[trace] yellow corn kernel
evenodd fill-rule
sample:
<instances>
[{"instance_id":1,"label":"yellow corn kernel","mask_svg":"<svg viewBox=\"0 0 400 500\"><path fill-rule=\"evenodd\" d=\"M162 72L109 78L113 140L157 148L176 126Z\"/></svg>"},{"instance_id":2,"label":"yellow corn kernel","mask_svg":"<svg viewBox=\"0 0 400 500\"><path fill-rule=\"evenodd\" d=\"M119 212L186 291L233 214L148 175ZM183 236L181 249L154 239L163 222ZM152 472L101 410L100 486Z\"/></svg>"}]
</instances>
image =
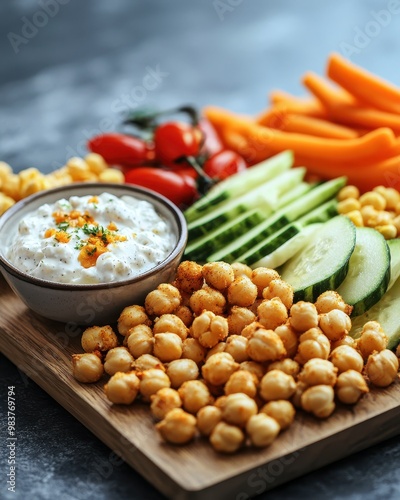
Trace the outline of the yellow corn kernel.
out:
<instances>
[{"instance_id":1,"label":"yellow corn kernel","mask_svg":"<svg viewBox=\"0 0 400 500\"><path fill-rule=\"evenodd\" d=\"M14 199L2 193L0 193L0 215L1 215L9 208L15 203Z\"/></svg>"},{"instance_id":2,"label":"yellow corn kernel","mask_svg":"<svg viewBox=\"0 0 400 500\"><path fill-rule=\"evenodd\" d=\"M117 183L123 183L125 179L124 174L119 170L115 168L108 168L108 169L104 171L99 174L98 179L100 182Z\"/></svg>"},{"instance_id":3,"label":"yellow corn kernel","mask_svg":"<svg viewBox=\"0 0 400 500\"><path fill-rule=\"evenodd\" d=\"M391 239L396 238L397 234L397 228L392 224L388 224L384 225L379 225L375 226L375 229L381 233L384 237L387 240Z\"/></svg>"},{"instance_id":4,"label":"yellow corn kernel","mask_svg":"<svg viewBox=\"0 0 400 500\"><path fill-rule=\"evenodd\" d=\"M359 200L362 206L371 205L377 210L384 210L386 207L386 202L385 198L381 194L377 192L369 191L360 196Z\"/></svg>"},{"instance_id":5,"label":"yellow corn kernel","mask_svg":"<svg viewBox=\"0 0 400 500\"><path fill-rule=\"evenodd\" d=\"M385 199L386 201L386 209L391 210L395 210L396 206L400 201L400 194L396 189L388 187L382 186L378 186L373 189L373 191L377 192L382 195Z\"/></svg>"},{"instance_id":6,"label":"yellow corn kernel","mask_svg":"<svg viewBox=\"0 0 400 500\"><path fill-rule=\"evenodd\" d=\"M373 227L377 218L378 212L372 205L366 205L361 207L360 212L362 216L363 220L365 226Z\"/></svg>"},{"instance_id":7,"label":"yellow corn kernel","mask_svg":"<svg viewBox=\"0 0 400 500\"><path fill-rule=\"evenodd\" d=\"M5 162L1 161L0 162L0 180L2 181L1 184L4 184L5 180L11 175L13 174L13 171L10 165Z\"/></svg>"},{"instance_id":8,"label":"yellow corn kernel","mask_svg":"<svg viewBox=\"0 0 400 500\"><path fill-rule=\"evenodd\" d=\"M391 213L387 211L383 210L381 211L379 211L376 216L376 225L383 225L392 224L393 220L393 217Z\"/></svg>"},{"instance_id":9,"label":"yellow corn kernel","mask_svg":"<svg viewBox=\"0 0 400 500\"><path fill-rule=\"evenodd\" d=\"M339 201L337 207L338 213L343 214L345 214L351 211L355 210L359 210L361 206L359 201L357 200L359 199L351 198L346 198L345 200Z\"/></svg>"},{"instance_id":10,"label":"yellow corn kernel","mask_svg":"<svg viewBox=\"0 0 400 500\"><path fill-rule=\"evenodd\" d=\"M393 219L392 224L396 227L397 231L397 235L395 236L399 236L400 234L400 214Z\"/></svg>"},{"instance_id":11,"label":"yellow corn kernel","mask_svg":"<svg viewBox=\"0 0 400 500\"><path fill-rule=\"evenodd\" d=\"M89 170L88 164L81 158L77 157L73 157L68 160L66 165L68 173L74 181L81 181L86 180L88 176Z\"/></svg>"},{"instance_id":12,"label":"yellow corn kernel","mask_svg":"<svg viewBox=\"0 0 400 500\"><path fill-rule=\"evenodd\" d=\"M96 153L89 153L89 154L85 156L85 161L87 164L91 172L98 174L108 168L107 164L102 156Z\"/></svg>"},{"instance_id":13,"label":"yellow corn kernel","mask_svg":"<svg viewBox=\"0 0 400 500\"><path fill-rule=\"evenodd\" d=\"M355 226L359 227L363 227L364 225L363 218L361 212L358 210L352 210L354 211L350 211L344 214L343 215L347 217L352 221Z\"/></svg>"},{"instance_id":14,"label":"yellow corn kernel","mask_svg":"<svg viewBox=\"0 0 400 500\"><path fill-rule=\"evenodd\" d=\"M351 185L347 185L342 188L339 192L337 197L339 201L345 200L345 199L349 198L353 198L358 199L360 195L359 189L355 186Z\"/></svg>"},{"instance_id":15,"label":"yellow corn kernel","mask_svg":"<svg viewBox=\"0 0 400 500\"><path fill-rule=\"evenodd\" d=\"M395 213L398 215L400 215L400 201L398 204L397 202L395 209Z\"/></svg>"},{"instance_id":16,"label":"yellow corn kernel","mask_svg":"<svg viewBox=\"0 0 400 500\"><path fill-rule=\"evenodd\" d=\"M10 174L5 180L2 189L5 195L6 195L17 201L20 199L20 179L18 175L14 174Z\"/></svg>"}]
</instances>

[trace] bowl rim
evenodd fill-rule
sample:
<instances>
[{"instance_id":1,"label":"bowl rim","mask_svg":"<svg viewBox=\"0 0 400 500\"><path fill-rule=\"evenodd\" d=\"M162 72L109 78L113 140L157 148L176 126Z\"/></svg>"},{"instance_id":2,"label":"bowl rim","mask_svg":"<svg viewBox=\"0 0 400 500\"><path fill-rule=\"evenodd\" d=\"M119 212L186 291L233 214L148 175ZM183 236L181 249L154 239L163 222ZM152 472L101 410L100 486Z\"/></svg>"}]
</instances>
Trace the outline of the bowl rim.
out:
<instances>
[{"instance_id":1,"label":"bowl rim","mask_svg":"<svg viewBox=\"0 0 400 500\"><path fill-rule=\"evenodd\" d=\"M112 190L127 189L132 192L132 197L136 193L142 193L160 203L170 211L178 227L178 235L176 243L173 249L166 258L154 267L132 278L108 282L88 284L82 283L61 283L45 279L32 276L20 270L6 259L0 251L0 264L6 272L23 281L42 287L66 291L77 290L81 291L86 290L95 290L121 287L138 283L147 278L156 274L176 258L184 249L186 245L188 236L187 223L183 213L178 207L164 196L150 189L130 183L118 184L114 183L76 182L72 184L53 188L38 192L20 200L16 203L0 216L0 235L5 224L23 208L41 198L57 193L64 193L70 189L94 189L104 188L105 193L108 189Z\"/></svg>"}]
</instances>

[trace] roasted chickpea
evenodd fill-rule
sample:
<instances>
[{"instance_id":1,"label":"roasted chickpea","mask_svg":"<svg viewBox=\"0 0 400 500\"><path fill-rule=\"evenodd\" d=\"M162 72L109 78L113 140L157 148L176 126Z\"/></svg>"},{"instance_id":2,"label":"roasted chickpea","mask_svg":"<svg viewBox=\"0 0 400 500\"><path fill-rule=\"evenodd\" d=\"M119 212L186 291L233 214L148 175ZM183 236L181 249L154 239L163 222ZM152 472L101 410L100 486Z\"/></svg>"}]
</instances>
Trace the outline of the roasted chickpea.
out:
<instances>
[{"instance_id":1,"label":"roasted chickpea","mask_svg":"<svg viewBox=\"0 0 400 500\"><path fill-rule=\"evenodd\" d=\"M391 350L385 349L381 351L371 354L368 358L366 366L366 372L371 383L376 386L381 387L387 387L396 379L399 368L399 361L395 354Z\"/></svg>"},{"instance_id":2,"label":"roasted chickpea","mask_svg":"<svg viewBox=\"0 0 400 500\"><path fill-rule=\"evenodd\" d=\"M254 374L249 371L243 370L238 370L231 375L228 380L225 386L224 390L226 395L237 393L241 393L245 394L250 397L254 399L257 394L257 389L258 379Z\"/></svg>"},{"instance_id":3,"label":"roasted chickpea","mask_svg":"<svg viewBox=\"0 0 400 500\"><path fill-rule=\"evenodd\" d=\"M295 330L291 327L288 322L275 328L275 333L279 336L282 341L287 353L287 357L293 357L296 353L298 348L299 340L298 336Z\"/></svg>"},{"instance_id":4,"label":"roasted chickpea","mask_svg":"<svg viewBox=\"0 0 400 500\"><path fill-rule=\"evenodd\" d=\"M342 311L338 309L333 309L327 313L321 314L319 318L319 326L328 339L332 341L336 341L342 338L347 335L351 328L351 322L350 318L347 314Z\"/></svg>"},{"instance_id":5,"label":"roasted chickpea","mask_svg":"<svg viewBox=\"0 0 400 500\"><path fill-rule=\"evenodd\" d=\"M192 338L188 338L183 341L182 348L182 358L194 360L198 364L202 363L205 359L207 351L198 341L197 339Z\"/></svg>"},{"instance_id":6,"label":"roasted chickpea","mask_svg":"<svg viewBox=\"0 0 400 500\"><path fill-rule=\"evenodd\" d=\"M239 426L244 428L249 418L258 413L258 408L254 399L243 393L234 393L227 396L222 409L222 417L224 421L230 424Z\"/></svg>"},{"instance_id":7,"label":"roasted chickpea","mask_svg":"<svg viewBox=\"0 0 400 500\"><path fill-rule=\"evenodd\" d=\"M267 403L260 409L260 413L264 413L268 415L278 422L280 429L284 430L290 426L293 422L295 417L296 411L293 405L290 401L286 400L275 400Z\"/></svg>"},{"instance_id":8,"label":"roasted chickpea","mask_svg":"<svg viewBox=\"0 0 400 500\"><path fill-rule=\"evenodd\" d=\"M272 299L276 297L280 299L287 309L291 308L293 304L294 293L293 288L290 284L286 282L281 279L273 279L269 284L263 291L262 295L264 299Z\"/></svg>"},{"instance_id":9,"label":"roasted chickpea","mask_svg":"<svg viewBox=\"0 0 400 500\"><path fill-rule=\"evenodd\" d=\"M225 384L233 373L238 370L239 366L230 354L225 352L221 353L217 353L210 357L202 367L202 374L205 380L211 384L216 386L220 385Z\"/></svg>"},{"instance_id":10,"label":"roasted chickpea","mask_svg":"<svg viewBox=\"0 0 400 500\"><path fill-rule=\"evenodd\" d=\"M215 345L215 346L208 350L205 360L207 361L211 356L219 352L225 352L226 343L224 342L219 342L219 343Z\"/></svg>"},{"instance_id":11,"label":"roasted chickpea","mask_svg":"<svg viewBox=\"0 0 400 500\"><path fill-rule=\"evenodd\" d=\"M266 369L264 365L260 363L253 361L245 361L239 364L239 370L243 370L248 371L254 375L258 380L258 382L262 378L266 371Z\"/></svg>"},{"instance_id":12,"label":"roasted chickpea","mask_svg":"<svg viewBox=\"0 0 400 500\"><path fill-rule=\"evenodd\" d=\"M213 398L210 393L208 387L202 381L198 380L190 380L183 383L178 390L179 395L182 400L183 408L190 413L196 414L202 407L209 405L213 402Z\"/></svg>"},{"instance_id":13,"label":"roasted chickpea","mask_svg":"<svg viewBox=\"0 0 400 500\"><path fill-rule=\"evenodd\" d=\"M211 312L215 314L220 315L225 311L226 304L226 300L224 296L221 292L210 287L205 284L202 289L195 291L190 298L189 303L190 307L196 316L200 315L204 310Z\"/></svg>"},{"instance_id":14,"label":"roasted chickpea","mask_svg":"<svg viewBox=\"0 0 400 500\"><path fill-rule=\"evenodd\" d=\"M130 329L127 336L125 337L127 346L130 352L134 358L138 358L144 354L152 354L154 344L154 340L151 328L149 326L142 324L143 325L138 325Z\"/></svg>"},{"instance_id":15,"label":"roasted chickpea","mask_svg":"<svg viewBox=\"0 0 400 500\"><path fill-rule=\"evenodd\" d=\"M182 320L177 316L173 314L165 314L156 319L153 328L153 334L164 333L174 333L178 335L182 340L182 341L186 339L188 335L188 329Z\"/></svg>"},{"instance_id":16,"label":"roasted chickpea","mask_svg":"<svg viewBox=\"0 0 400 500\"><path fill-rule=\"evenodd\" d=\"M214 449L219 452L224 453L233 453L241 447L245 440L245 436L243 432L239 427L229 424L225 422L218 422L212 431L210 437L210 442Z\"/></svg>"},{"instance_id":17,"label":"roasted chickpea","mask_svg":"<svg viewBox=\"0 0 400 500\"><path fill-rule=\"evenodd\" d=\"M258 318L258 322L262 324L264 328L273 330L279 326L284 324L288 318L288 312L286 306L282 302L280 298L276 297L270 300L265 299L261 302L257 309Z\"/></svg>"},{"instance_id":18,"label":"roasted chickpea","mask_svg":"<svg viewBox=\"0 0 400 500\"><path fill-rule=\"evenodd\" d=\"M309 302L300 301L292 305L290 312L290 318L289 320L292 327L296 330L300 332L305 332L310 329L318 326L318 314L315 305Z\"/></svg>"},{"instance_id":19,"label":"roasted chickpea","mask_svg":"<svg viewBox=\"0 0 400 500\"><path fill-rule=\"evenodd\" d=\"M253 283L257 286L258 294L258 298L263 297L263 290L269 286L272 280L280 279L279 273L275 270L264 267L258 267L253 270L250 277ZM264 297L269 299L274 297Z\"/></svg>"},{"instance_id":20,"label":"roasted chickpea","mask_svg":"<svg viewBox=\"0 0 400 500\"><path fill-rule=\"evenodd\" d=\"M133 305L124 308L118 319L118 332L124 336L128 334L129 330L135 326L142 324L149 326L151 326L151 321L147 315L144 307L137 305Z\"/></svg>"},{"instance_id":21,"label":"roasted chickpea","mask_svg":"<svg viewBox=\"0 0 400 500\"><path fill-rule=\"evenodd\" d=\"M199 375L199 370L198 366L194 360L188 359L178 359L173 361L168 364L166 373L170 379L172 388L178 388L185 382L191 380L196 380Z\"/></svg>"},{"instance_id":22,"label":"roasted chickpea","mask_svg":"<svg viewBox=\"0 0 400 500\"><path fill-rule=\"evenodd\" d=\"M126 347L119 346L121 347L116 347L108 351L105 358L104 367L105 372L109 375L113 375L118 372L128 372L132 370L134 362L134 359Z\"/></svg>"},{"instance_id":23,"label":"roasted chickpea","mask_svg":"<svg viewBox=\"0 0 400 500\"><path fill-rule=\"evenodd\" d=\"M170 387L171 383L169 378L163 370L159 369L150 369L139 373L140 383L139 389L142 396L143 400L149 402L152 395L157 393L157 391L165 387Z\"/></svg>"},{"instance_id":24,"label":"roasted chickpea","mask_svg":"<svg viewBox=\"0 0 400 500\"><path fill-rule=\"evenodd\" d=\"M251 278L253 270L248 266L242 263L238 262L235 262L231 264L231 266L234 272L235 277L246 276L250 278Z\"/></svg>"},{"instance_id":25,"label":"roasted chickpea","mask_svg":"<svg viewBox=\"0 0 400 500\"><path fill-rule=\"evenodd\" d=\"M129 372L117 372L112 376L104 387L105 393L107 397L112 403L129 405L134 401L138 393L140 383L139 379L134 371Z\"/></svg>"},{"instance_id":26,"label":"roasted chickpea","mask_svg":"<svg viewBox=\"0 0 400 500\"><path fill-rule=\"evenodd\" d=\"M354 370L361 373L364 366L364 362L362 357L358 351L354 348L347 345L341 345L332 350L329 358L332 363L338 368L339 374L348 370Z\"/></svg>"},{"instance_id":27,"label":"roasted chickpea","mask_svg":"<svg viewBox=\"0 0 400 500\"><path fill-rule=\"evenodd\" d=\"M342 372L338 377L335 388L336 395L339 400L343 403L348 404L356 404L363 394L369 392L368 387L364 378L360 372L350 369L349 370Z\"/></svg>"},{"instance_id":28,"label":"roasted chickpea","mask_svg":"<svg viewBox=\"0 0 400 500\"><path fill-rule=\"evenodd\" d=\"M323 314L328 313L334 309L337 309L349 315L351 314L353 307L345 303L343 299L339 293L335 291L330 290L322 293L317 299L315 304L318 314Z\"/></svg>"},{"instance_id":29,"label":"roasted chickpea","mask_svg":"<svg viewBox=\"0 0 400 500\"><path fill-rule=\"evenodd\" d=\"M145 354L140 356L135 360L134 365L134 369L139 372L140 372L151 369L159 369L165 372L165 368L163 364L159 359L154 356L150 354Z\"/></svg>"},{"instance_id":30,"label":"roasted chickpea","mask_svg":"<svg viewBox=\"0 0 400 500\"><path fill-rule=\"evenodd\" d=\"M164 387L158 391L150 397L151 402L150 409L153 416L155 418L158 420L162 420L168 412L175 408L179 408L183 405L180 397L177 391L168 387Z\"/></svg>"},{"instance_id":31,"label":"roasted chickpea","mask_svg":"<svg viewBox=\"0 0 400 500\"><path fill-rule=\"evenodd\" d=\"M212 262L204 264L202 271L203 276L207 284L211 287L221 291L225 290L233 281L235 277L234 272L230 264L223 262Z\"/></svg>"},{"instance_id":32,"label":"roasted chickpea","mask_svg":"<svg viewBox=\"0 0 400 500\"><path fill-rule=\"evenodd\" d=\"M184 325L188 328L190 327L192 323L194 318L193 314L191 310L188 306L182 305L177 308L174 314L182 321Z\"/></svg>"},{"instance_id":33,"label":"roasted chickpea","mask_svg":"<svg viewBox=\"0 0 400 500\"><path fill-rule=\"evenodd\" d=\"M239 363L240 363L249 359L249 356L247 352L248 339L240 335L231 335L226 339L225 352L226 352L232 355L233 358Z\"/></svg>"},{"instance_id":34,"label":"roasted chickpea","mask_svg":"<svg viewBox=\"0 0 400 500\"><path fill-rule=\"evenodd\" d=\"M111 326L107 325L102 327L97 326L93 326L85 329L82 335L81 340L81 345L85 352L102 351L107 351L114 348L118 345L118 339Z\"/></svg>"},{"instance_id":35,"label":"roasted chickpea","mask_svg":"<svg viewBox=\"0 0 400 500\"><path fill-rule=\"evenodd\" d=\"M204 281L202 273L202 266L196 262L190 261L184 261L180 263L177 269L175 281L176 285L178 289L187 293L191 293L202 288Z\"/></svg>"},{"instance_id":36,"label":"roasted chickpea","mask_svg":"<svg viewBox=\"0 0 400 500\"><path fill-rule=\"evenodd\" d=\"M201 408L196 415L197 419L197 425L200 432L203 436L209 436L215 427L222 419L222 410L213 405L208 405Z\"/></svg>"},{"instance_id":37,"label":"roasted chickpea","mask_svg":"<svg viewBox=\"0 0 400 500\"><path fill-rule=\"evenodd\" d=\"M169 362L178 359L182 356L182 340L180 336L174 333L160 333L154 335L154 355L159 358L163 362Z\"/></svg>"},{"instance_id":38,"label":"roasted chickpea","mask_svg":"<svg viewBox=\"0 0 400 500\"><path fill-rule=\"evenodd\" d=\"M236 277L232 283L229 286L227 290L227 296L229 304L233 305L237 305L243 307L248 307L253 304L257 297L257 286L249 278L245 276Z\"/></svg>"},{"instance_id":39,"label":"roasted chickpea","mask_svg":"<svg viewBox=\"0 0 400 500\"><path fill-rule=\"evenodd\" d=\"M178 289L171 284L163 283L158 286L156 290L149 292L145 299L145 307L147 314L154 316L160 316L164 314L169 314L174 312L181 304L182 297Z\"/></svg>"},{"instance_id":40,"label":"roasted chickpea","mask_svg":"<svg viewBox=\"0 0 400 500\"><path fill-rule=\"evenodd\" d=\"M183 444L189 442L195 436L197 427L196 426L196 418L192 415L179 408L174 408L167 413L162 421L156 424L156 428L159 432L162 438L166 441L175 444Z\"/></svg>"},{"instance_id":41,"label":"roasted chickpea","mask_svg":"<svg viewBox=\"0 0 400 500\"><path fill-rule=\"evenodd\" d=\"M280 400L287 400L294 394L296 387L296 383L293 377L279 370L271 370L265 374L261 380L259 390L260 395L265 401Z\"/></svg>"},{"instance_id":42,"label":"roasted chickpea","mask_svg":"<svg viewBox=\"0 0 400 500\"><path fill-rule=\"evenodd\" d=\"M304 392L308 387L305 383L298 381L297 380L295 392L292 396L291 400L293 404L296 408L302 408L301 399L301 397Z\"/></svg>"},{"instance_id":43,"label":"roasted chickpea","mask_svg":"<svg viewBox=\"0 0 400 500\"><path fill-rule=\"evenodd\" d=\"M356 348L356 342L354 338L349 335L346 335L337 341L331 343L331 349L332 351L337 347L344 345L351 347Z\"/></svg>"},{"instance_id":44,"label":"roasted chickpea","mask_svg":"<svg viewBox=\"0 0 400 500\"><path fill-rule=\"evenodd\" d=\"M298 377L298 380L304 383L309 386L320 385L329 385L333 387L335 385L337 378L337 373L338 369L329 361L323 359L315 358L308 361L304 364L303 368Z\"/></svg>"},{"instance_id":45,"label":"roasted chickpea","mask_svg":"<svg viewBox=\"0 0 400 500\"><path fill-rule=\"evenodd\" d=\"M261 324L256 323L248 342L247 350L249 357L253 360L259 362L280 360L287 354L281 339L274 331L263 328Z\"/></svg>"},{"instance_id":46,"label":"roasted chickpea","mask_svg":"<svg viewBox=\"0 0 400 500\"><path fill-rule=\"evenodd\" d=\"M296 377L300 371L300 367L299 363L294 360L290 358L286 358L280 361L276 361L268 365L267 371L275 370L279 370L293 377Z\"/></svg>"},{"instance_id":47,"label":"roasted chickpea","mask_svg":"<svg viewBox=\"0 0 400 500\"><path fill-rule=\"evenodd\" d=\"M328 359L330 352L330 341L322 332L319 328L313 328L300 335L299 342L298 351L294 359L300 364L305 364L309 359L315 358Z\"/></svg>"},{"instance_id":48,"label":"roasted chickpea","mask_svg":"<svg viewBox=\"0 0 400 500\"><path fill-rule=\"evenodd\" d=\"M301 397L302 408L306 411L312 413L319 418L327 418L332 414L335 408L333 387L329 385L315 385L305 390Z\"/></svg>"},{"instance_id":49,"label":"roasted chickpea","mask_svg":"<svg viewBox=\"0 0 400 500\"><path fill-rule=\"evenodd\" d=\"M210 348L214 347L217 343L224 340L228 335L228 322L226 318L215 314L210 311L205 311L194 319L191 329L192 338L196 338L203 347Z\"/></svg>"},{"instance_id":50,"label":"roasted chickpea","mask_svg":"<svg viewBox=\"0 0 400 500\"><path fill-rule=\"evenodd\" d=\"M280 432L280 428L279 424L275 419L268 415L264 413L260 413L253 416L247 421L246 430L249 436L251 442L254 446L259 447L264 447L269 445L273 442Z\"/></svg>"},{"instance_id":51,"label":"roasted chickpea","mask_svg":"<svg viewBox=\"0 0 400 500\"><path fill-rule=\"evenodd\" d=\"M236 306L232 306L229 314L227 320L228 320L229 334L232 335L241 335L242 331L246 326L255 321L256 315L252 311L245 307Z\"/></svg>"},{"instance_id":52,"label":"roasted chickpea","mask_svg":"<svg viewBox=\"0 0 400 500\"><path fill-rule=\"evenodd\" d=\"M73 354L72 359L73 375L75 379L82 383L93 383L99 381L102 376L104 372L102 361L98 355L94 353L85 353L83 354Z\"/></svg>"},{"instance_id":53,"label":"roasted chickpea","mask_svg":"<svg viewBox=\"0 0 400 500\"><path fill-rule=\"evenodd\" d=\"M360 352L364 359L365 360L369 358L367 357L375 351L381 351L386 349L388 343L388 339L380 324L374 321L368 321L363 327L360 338L357 341L357 348Z\"/></svg>"}]
</instances>

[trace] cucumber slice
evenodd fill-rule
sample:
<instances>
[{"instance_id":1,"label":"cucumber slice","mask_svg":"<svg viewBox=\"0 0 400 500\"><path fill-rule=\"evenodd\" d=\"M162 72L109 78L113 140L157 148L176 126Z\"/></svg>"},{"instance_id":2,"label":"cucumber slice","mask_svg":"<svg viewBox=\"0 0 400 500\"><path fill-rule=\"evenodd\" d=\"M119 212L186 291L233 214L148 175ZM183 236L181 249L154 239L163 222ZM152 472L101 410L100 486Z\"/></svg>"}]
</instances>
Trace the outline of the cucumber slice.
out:
<instances>
[{"instance_id":1,"label":"cucumber slice","mask_svg":"<svg viewBox=\"0 0 400 500\"><path fill-rule=\"evenodd\" d=\"M253 248L238 257L237 261L250 266L260 259L262 256L267 255L279 248L280 246L300 233L302 226L298 224L289 224L273 234L269 237L261 242Z\"/></svg>"},{"instance_id":2,"label":"cucumber slice","mask_svg":"<svg viewBox=\"0 0 400 500\"><path fill-rule=\"evenodd\" d=\"M215 185L207 194L196 202L184 212L187 221L191 222L211 211L227 200L238 197L252 189L269 180L292 167L293 163L293 153L290 151L284 151L238 174L231 176Z\"/></svg>"},{"instance_id":3,"label":"cucumber slice","mask_svg":"<svg viewBox=\"0 0 400 500\"><path fill-rule=\"evenodd\" d=\"M352 316L357 316L362 314L381 299L387 289L390 277L390 255L389 248L384 237L379 232L372 228L364 227L356 227L356 244L352 255L349 262L349 269L346 277L342 284L337 288L337 292L341 295L345 302L353 306Z\"/></svg>"},{"instance_id":4,"label":"cucumber slice","mask_svg":"<svg viewBox=\"0 0 400 500\"><path fill-rule=\"evenodd\" d=\"M389 240L387 242L389 248L390 254L390 280L388 286L388 290L390 289L400 276L400 237L395 239Z\"/></svg>"},{"instance_id":5,"label":"cucumber slice","mask_svg":"<svg viewBox=\"0 0 400 500\"><path fill-rule=\"evenodd\" d=\"M302 218L298 220L305 225L308 220L318 220L319 215L323 221L328 216L326 210L332 208L331 204L322 208L322 204L332 197L345 185L346 179L344 176L321 184L311 190L303 196L277 211L261 223L253 228L249 232L208 257L207 261L221 261L232 262L237 259L246 252L278 230L314 209L317 211L311 216Z\"/></svg>"},{"instance_id":6,"label":"cucumber slice","mask_svg":"<svg viewBox=\"0 0 400 500\"><path fill-rule=\"evenodd\" d=\"M400 323L399 319L400 301L400 278L398 278L391 288L386 292L379 302L378 302L363 314L353 319L350 334L353 338L359 338L364 324L369 321L375 321L379 322L386 334L389 340L388 345L388 349L392 349L394 350L400 341Z\"/></svg>"},{"instance_id":7,"label":"cucumber slice","mask_svg":"<svg viewBox=\"0 0 400 500\"><path fill-rule=\"evenodd\" d=\"M302 228L300 232L290 239L286 241L275 250L266 255L250 266L254 269L258 267L266 267L271 269L275 269L281 266L303 248L313 233L322 226L322 223L314 223Z\"/></svg>"},{"instance_id":8,"label":"cucumber slice","mask_svg":"<svg viewBox=\"0 0 400 500\"><path fill-rule=\"evenodd\" d=\"M263 212L264 216L268 216L274 212L278 202L279 197L297 185L301 181L305 174L305 168L297 168L286 171L280 174L271 180L263 184L243 195L231 200L204 216L199 218L192 223L188 223L188 234L189 240L201 236L218 227L222 224L253 208L257 208Z\"/></svg>"},{"instance_id":9,"label":"cucumber slice","mask_svg":"<svg viewBox=\"0 0 400 500\"><path fill-rule=\"evenodd\" d=\"M254 209L245 213L231 221L229 221L206 235L195 240L187 246L184 253L184 257L189 260L202 261L209 255L233 240L241 236L249 230L264 220L264 216L261 211Z\"/></svg>"},{"instance_id":10,"label":"cucumber slice","mask_svg":"<svg viewBox=\"0 0 400 500\"><path fill-rule=\"evenodd\" d=\"M354 249L356 240L356 232L354 224L348 218L337 216L327 222L308 238L309 240L303 249L298 252L279 269L282 278L294 287L294 301L303 300L314 302L320 294L327 290L335 290L344 280L348 271L349 261Z\"/></svg>"}]
</instances>

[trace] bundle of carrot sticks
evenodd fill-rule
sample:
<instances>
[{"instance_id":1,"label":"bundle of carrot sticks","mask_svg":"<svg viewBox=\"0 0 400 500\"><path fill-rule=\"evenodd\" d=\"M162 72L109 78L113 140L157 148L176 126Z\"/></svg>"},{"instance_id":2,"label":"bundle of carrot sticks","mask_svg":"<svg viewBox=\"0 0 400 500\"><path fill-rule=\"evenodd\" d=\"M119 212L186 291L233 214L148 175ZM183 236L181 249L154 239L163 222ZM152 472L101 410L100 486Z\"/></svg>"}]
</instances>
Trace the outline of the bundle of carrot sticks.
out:
<instances>
[{"instance_id":1,"label":"bundle of carrot sticks","mask_svg":"<svg viewBox=\"0 0 400 500\"><path fill-rule=\"evenodd\" d=\"M297 97L279 90L270 92L270 106L257 117L239 115L214 106L205 107L204 113L214 126L226 146L242 155L250 166L288 148L294 152L296 166L305 166L314 178L327 179L345 175L349 183L357 185L361 191L368 191L379 184L400 189L400 88L359 67L334 52L328 58L325 78L308 71L301 80L310 93L308 97Z\"/></svg>"}]
</instances>

